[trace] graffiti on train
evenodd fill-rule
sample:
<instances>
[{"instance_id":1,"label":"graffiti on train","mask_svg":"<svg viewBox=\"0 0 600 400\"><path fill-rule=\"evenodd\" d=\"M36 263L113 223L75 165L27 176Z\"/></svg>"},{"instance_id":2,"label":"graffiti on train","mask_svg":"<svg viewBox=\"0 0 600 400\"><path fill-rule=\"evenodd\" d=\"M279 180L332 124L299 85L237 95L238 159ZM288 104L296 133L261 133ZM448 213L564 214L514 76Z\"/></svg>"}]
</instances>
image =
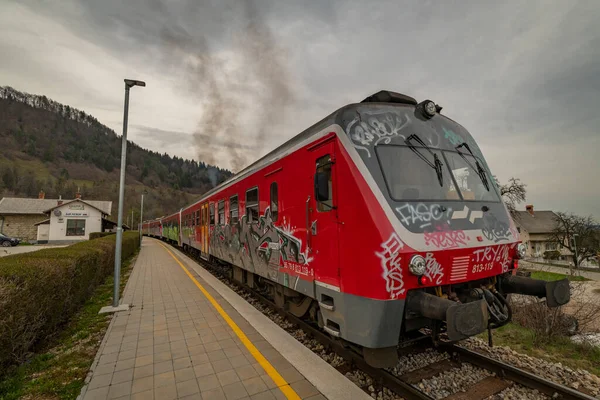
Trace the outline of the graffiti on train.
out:
<instances>
[{"instance_id":1,"label":"graffiti on train","mask_svg":"<svg viewBox=\"0 0 600 400\"><path fill-rule=\"evenodd\" d=\"M179 229L177 224L170 222L172 223L164 224L162 230L162 234L167 238L173 241L178 241L179 239Z\"/></svg>"},{"instance_id":2,"label":"graffiti on train","mask_svg":"<svg viewBox=\"0 0 600 400\"><path fill-rule=\"evenodd\" d=\"M269 207L261 217L256 221L248 223L246 214L242 216L237 223L225 225L215 225L211 232L211 251L215 256L263 276L276 280L280 269L299 275L310 276L314 275L313 269L309 267L311 259L307 254L308 250L302 252L302 241L293 235L293 229L284 221L281 227L274 226Z\"/></svg>"},{"instance_id":3,"label":"graffiti on train","mask_svg":"<svg viewBox=\"0 0 600 400\"><path fill-rule=\"evenodd\" d=\"M405 288L401 266L401 258L400 253L404 245L396 233L392 233L389 239L385 242L381 244L381 251L375 254L380 258L383 271L383 277L386 284L386 290L389 294L390 298L394 299L397 298L405 293Z\"/></svg>"},{"instance_id":4,"label":"graffiti on train","mask_svg":"<svg viewBox=\"0 0 600 400\"><path fill-rule=\"evenodd\" d=\"M357 149L364 151L369 159L372 154L371 152L373 147L379 144L389 144L393 138L398 137L405 139L407 137L402 132L410 122L409 116L405 114L399 114L395 113L378 111L370 113L363 112L355 117L347 126L346 131L352 141L353 146Z\"/></svg>"},{"instance_id":5,"label":"graffiti on train","mask_svg":"<svg viewBox=\"0 0 600 400\"><path fill-rule=\"evenodd\" d=\"M503 240L509 240L512 235L511 231L509 228L509 224L501 221L493 214L490 213L485 215L483 222L482 232L485 237L489 240L493 241L497 243Z\"/></svg>"},{"instance_id":6,"label":"graffiti on train","mask_svg":"<svg viewBox=\"0 0 600 400\"><path fill-rule=\"evenodd\" d=\"M408 227L416 226L423 228L429 226L438 221L444 221L449 223L449 218L452 213L452 209L438 204L425 204L421 203L415 204L408 203L396 208L396 211L399 215L401 222Z\"/></svg>"},{"instance_id":7,"label":"graffiti on train","mask_svg":"<svg viewBox=\"0 0 600 400\"><path fill-rule=\"evenodd\" d=\"M425 232L424 234L425 246L433 246L437 248L445 248L443 249L466 246L470 239L463 230L450 230L449 225L441 225L436 227L433 232Z\"/></svg>"}]
</instances>

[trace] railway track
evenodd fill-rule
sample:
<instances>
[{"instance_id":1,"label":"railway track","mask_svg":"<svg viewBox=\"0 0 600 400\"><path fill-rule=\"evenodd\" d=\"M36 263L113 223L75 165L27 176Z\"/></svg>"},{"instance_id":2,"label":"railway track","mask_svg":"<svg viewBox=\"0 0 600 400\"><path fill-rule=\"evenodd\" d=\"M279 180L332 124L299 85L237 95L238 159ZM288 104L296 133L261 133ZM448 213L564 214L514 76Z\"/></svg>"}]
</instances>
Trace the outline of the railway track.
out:
<instances>
[{"instance_id":1,"label":"railway track","mask_svg":"<svg viewBox=\"0 0 600 400\"><path fill-rule=\"evenodd\" d=\"M424 400L442 399L451 400L477 400L490 399L516 384L542 394L551 399L578 400L594 400L595 397L554 382L503 362L457 345L445 342L438 343L437 351L448 356L430 364L399 374L395 374L385 369L374 368L366 363L362 356L314 326L276 306L274 302L255 290L240 284L232 279L228 274L223 272L223 268L198 257L191 256L194 260L222 281L239 292L249 293L253 298L299 328L323 346L328 348L346 361L347 365L335 367L343 373L351 369L357 369L371 377L373 382L382 388L386 388L402 398ZM423 382L435 378L449 370L463 368L465 365L488 371L488 375L465 388L441 397L428 394ZM467 373L473 369L466 368Z\"/></svg>"}]
</instances>

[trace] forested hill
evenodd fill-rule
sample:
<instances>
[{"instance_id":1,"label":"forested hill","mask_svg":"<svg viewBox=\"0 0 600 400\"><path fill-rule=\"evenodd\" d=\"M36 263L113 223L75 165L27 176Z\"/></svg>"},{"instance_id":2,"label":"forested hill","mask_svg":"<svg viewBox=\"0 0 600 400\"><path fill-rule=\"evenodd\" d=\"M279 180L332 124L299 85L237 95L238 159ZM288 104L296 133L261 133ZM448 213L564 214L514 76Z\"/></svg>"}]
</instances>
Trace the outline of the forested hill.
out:
<instances>
[{"instance_id":1,"label":"forested hill","mask_svg":"<svg viewBox=\"0 0 600 400\"><path fill-rule=\"evenodd\" d=\"M0 87L0 196L35 197L43 190L48 198L72 198L79 187L84 199L113 200L113 217L116 215L121 148L121 137L90 115L42 96L20 92L10 87ZM130 141L128 143L125 211L139 208L140 194L145 190L149 191L145 203L146 216L155 217L170 213L231 176L231 172L207 164L146 150Z\"/></svg>"}]
</instances>

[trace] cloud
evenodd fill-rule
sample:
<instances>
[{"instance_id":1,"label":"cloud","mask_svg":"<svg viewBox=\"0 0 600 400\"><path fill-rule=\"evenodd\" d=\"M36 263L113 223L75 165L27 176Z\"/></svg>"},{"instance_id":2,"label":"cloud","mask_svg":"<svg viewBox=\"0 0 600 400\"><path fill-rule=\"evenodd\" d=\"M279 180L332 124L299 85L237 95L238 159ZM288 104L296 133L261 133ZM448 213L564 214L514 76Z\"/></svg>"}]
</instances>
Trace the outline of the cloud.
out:
<instances>
[{"instance_id":1,"label":"cloud","mask_svg":"<svg viewBox=\"0 0 600 400\"><path fill-rule=\"evenodd\" d=\"M360 100L383 88L405 93L421 100L429 97L444 107L443 113L465 126L479 143L494 174L504 181L514 175L529 184L529 200L539 209L559 209L600 216L600 189L595 176L600 169L600 159L597 155L600 94L600 27L596 21L600 6L595 2L558 2L549 7L546 1L481 3L477 2L390 1L368 2L355 0L302 3L289 0L254 0L258 16L273 35L274 44L284 50L295 101L283 121L257 144L255 129L241 130L231 140L252 161L342 106ZM32 93L41 93L86 110L119 132L122 115L122 78L127 77L145 79L149 86L132 92L130 123L173 133L178 140L166 142L161 131L133 128L131 139L180 156L196 157L184 135L196 132L207 103L202 92L205 80L189 80L190 55L202 48L208 56L227 61L220 67L226 70L242 60L234 37L244 30L244 18L236 1L200 2L191 0L169 1L66 0L60 3L26 0L20 3L13 1L0 3L0 50L11 56L0 67L1 82ZM187 35L195 52L166 52L165 30ZM216 150L218 164L227 168L233 163L227 152ZM252 108L242 100L239 104L241 121L252 123L254 116L242 113ZM231 88L226 97L237 94ZM263 109L268 116L271 107Z\"/></svg>"}]
</instances>

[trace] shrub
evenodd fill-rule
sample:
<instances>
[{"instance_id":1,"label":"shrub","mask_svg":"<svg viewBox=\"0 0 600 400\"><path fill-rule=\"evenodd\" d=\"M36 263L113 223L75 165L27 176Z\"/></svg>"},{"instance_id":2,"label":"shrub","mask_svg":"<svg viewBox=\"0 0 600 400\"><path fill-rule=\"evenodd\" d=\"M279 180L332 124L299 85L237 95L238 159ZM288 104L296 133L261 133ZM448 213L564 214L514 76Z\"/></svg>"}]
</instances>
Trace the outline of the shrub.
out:
<instances>
[{"instance_id":1,"label":"shrub","mask_svg":"<svg viewBox=\"0 0 600 400\"><path fill-rule=\"evenodd\" d=\"M588 287L584 282L572 282L570 283L571 291L571 301L566 305L555 308L547 308L546 301L528 296L511 296L511 305L513 313L513 320L520 325L532 330L535 336L534 341L541 343L582 332L587 333L600 331L597 322L600 317L600 306L592 295L586 294Z\"/></svg>"},{"instance_id":2,"label":"shrub","mask_svg":"<svg viewBox=\"0 0 600 400\"><path fill-rule=\"evenodd\" d=\"M561 254L560 253L558 250L550 250L544 252L543 257L544 259L553 260L557 260L559 259Z\"/></svg>"},{"instance_id":3,"label":"shrub","mask_svg":"<svg viewBox=\"0 0 600 400\"><path fill-rule=\"evenodd\" d=\"M89 239L91 240L100 238L115 234L115 232L93 232L89 234Z\"/></svg>"},{"instance_id":4,"label":"shrub","mask_svg":"<svg viewBox=\"0 0 600 400\"><path fill-rule=\"evenodd\" d=\"M0 377L9 365L22 362L28 352L34 349L35 345L59 331L61 327L92 294L95 289L112 272L114 264L115 234L92 241L81 242L64 248L46 249L30 253L13 255L0 258ZM122 259L130 257L139 246L139 237L136 232L124 233L122 245Z\"/></svg>"}]
</instances>

